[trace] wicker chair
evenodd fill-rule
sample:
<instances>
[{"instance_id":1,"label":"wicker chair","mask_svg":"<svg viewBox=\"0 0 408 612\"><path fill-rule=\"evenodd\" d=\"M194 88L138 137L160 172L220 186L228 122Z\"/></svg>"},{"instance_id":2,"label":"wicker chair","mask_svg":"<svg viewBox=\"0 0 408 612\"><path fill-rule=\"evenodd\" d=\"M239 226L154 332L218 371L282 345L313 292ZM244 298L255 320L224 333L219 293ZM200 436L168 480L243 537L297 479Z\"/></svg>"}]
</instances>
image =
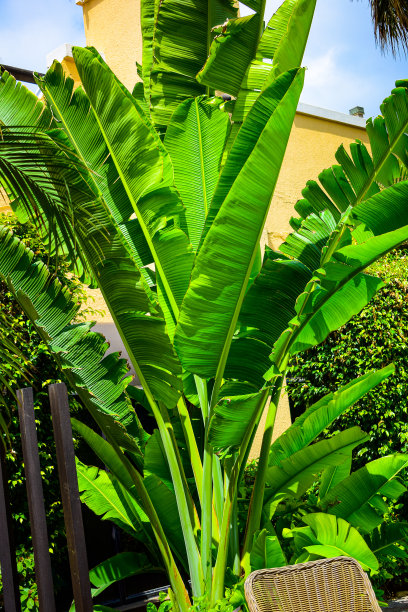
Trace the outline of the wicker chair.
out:
<instances>
[{"instance_id":1,"label":"wicker chair","mask_svg":"<svg viewBox=\"0 0 408 612\"><path fill-rule=\"evenodd\" d=\"M245 594L251 612L381 612L369 580L359 564L355 559L348 557L337 557L330 559L325 559L279 568L259 570L250 574L245 583Z\"/></svg>"}]
</instances>

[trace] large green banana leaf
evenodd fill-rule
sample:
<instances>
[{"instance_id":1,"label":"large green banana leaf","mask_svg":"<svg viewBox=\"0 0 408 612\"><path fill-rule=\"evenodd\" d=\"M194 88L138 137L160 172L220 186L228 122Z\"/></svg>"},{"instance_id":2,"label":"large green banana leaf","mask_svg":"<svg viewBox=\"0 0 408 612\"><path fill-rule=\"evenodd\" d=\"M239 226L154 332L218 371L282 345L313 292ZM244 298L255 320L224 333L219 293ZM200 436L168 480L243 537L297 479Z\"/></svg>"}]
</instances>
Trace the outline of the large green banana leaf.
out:
<instances>
[{"instance_id":1,"label":"large green banana leaf","mask_svg":"<svg viewBox=\"0 0 408 612\"><path fill-rule=\"evenodd\" d=\"M235 448L239 448L241 445L248 427L254 426L258 416L259 419L260 401L263 395L263 391L254 394L229 397L225 397L215 406L213 415L210 421L208 434L210 443L216 450L225 449L229 447Z\"/></svg>"},{"instance_id":2,"label":"large green banana leaf","mask_svg":"<svg viewBox=\"0 0 408 612\"><path fill-rule=\"evenodd\" d=\"M249 64L254 56L258 42L263 18L261 14L257 13L231 20L215 29L215 37L211 46L209 56L204 66L197 75L197 81L214 89L220 89L232 95L236 96L240 90L240 86Z\"/></svg>"},{"instance_id":3,"label":"large green banana leaf","mask_svg":"<svg viewBox=\"0 0 408 612\"><path fill-rule=\"evenodd\" d=\"M270 466L266 472L266 481L269 486L265 492L265 503L269 509L269 515L272 515L278 503L287 497L299 497L304 494L317 478L318 474L328 467L342 463L349 455L352 450L367 439L367 435L358 427L353 427L330 438L318 442L300 450L279 462L279 464Z\"/></svg>"},{"instance_id":4,"label":"large green banana leaf","mask_svg":"<svg viewBox=\"0 0 408 612\"><path fill-rule=\"evenodd\" d=\"M370 548L375 555L380 558L390 556L400 558L408 558L408 554L407 550L408 546L408 522L399 522L395 523L383 523L379 528L374 530L371 534L365 538Z\"/></svg>"},{"instance_id":5,"label":"large green banana leaf","mask_svg":"<svg viewBox=\"0 0 408 612\"><path fill-rule=\"evenodd\" d=\"M315 513L307 515L301 520L309 526L308 530L303 529L304 547L308 553L322 557L330 558L340 556L347 556L352 557L358 561L366 571L369 570L374 571L378 570L379 566L378 560L358 531L346 521L328 514L322 513ZM291 531L296 533L296 529ZM307 544L308 539L310 543Z\"/></svg>"},{"instance_id":6,"label":"large green banana leaf","mask_svg":"<svg viewBox=\"0 0 408 612\"><path fill-rule=\"evenodd\" d=\"M161 481L157 476L151 475L143 479L143 487L149 496L150 502L159 520L171 548L186 568L186 553L182 533L182 529L175 496ZM112 473L134 501L144 507L140 496L140 492L125 465L120 459L110 444L87 426L72 418L72 426L86 441L95 454ZM94 496L88 496L88 502L95 504ZM151 514L148 520L152 520Z\"/></svg>"},{"instance_id":7,"label":"large green banana leaf","mask_svg":"<svg viewBox=\"0 0 408 612\"><path fill-rule=\"evenodd\" d=\"M246 380L259 389L264 383L264 374L270 366L269 356L274 343L285 329L296 314L295 307L297 298L303 291L312 275L309 269L299 261L287 259L276 259L277 254L266 247L263 265L260 272L249 289L245 296L239 316L239 330L233 339L225 370L225 377L235 379Z\"/></svg>"},{"instance_id":8,"label":"large green banana leaf","mask_svg":"<svg viewBox=\"0 0 408 612\"><path fill-rule=\"evenodd\" d=\"M321 506L328 509L329 513L345 519L366 533L370 532L382 522L382 518L370 504L378 493L385 494L382 488L408 466L408 455L397 454L384 457L371 461L334 487L329 492L321 501Z\"/></svg>"},{"instance_id":9,"label":"large green banana leaf","mask_svg":"<svg viewBox=\"0 0 408 612\"><path fill-rule=\"evenodd\" d=\"M367 225L373 234L377 236L387 231L388 232L394 231L403 225L408 223L408 208L406 204L408 196L408 181L399 182L395 187L390 187L382 191L371 198L356 206L352 212L352 218ZM401 197L397 196L395 189L397 188Z\"/></svg>"},{"instance_id":10,"label":"large green banana leaf","mask_svg":"<svg viewBox=\"0 0 408 612\"><path fill-rule=\"evenodd\" d=\"M271 116L277 110L284 94L285 87L289 87L294 74L293 70L278 82L275 87L269 87L254 106L247 120L243 125L235 139L219 178L207 217L204 232L202 238L202 243L206 236L214 221L214 220L232 188L234 182L243 170L251 156L258 141L265 127L265 123L268 119L268 112Z\"/></svg>"},{"instance_id":11,"label":"large green banana leaf","mask_svg":"<svg viewBox=\"0 0 408 612\"><path fill-rule=\"evenodd\" d=\"M167 171L163 153L141 115L105 64L90 50L74 48L73 52L81 79L107 147L150 249L156 268L175 318L187 287L192 264L193 253L187 237L179 228L169 225L162 229L164 215L169 216L176 214L180 205L173 189L173 174Z\"/></svg>"},{"instance_id":12,"label":"large green banana leaf","mask_svg":"<svg viewBox=\"0 0 408 612\"><path fill-rule=\"evenodd\" d=\"M322 498L328 494L330 490L338 484L349 476L351 471L352 465L352 452L350 454L345 460L345 461L335 466L331 466L325 469L322 474L319 490L319 498Z\"/></svg>"},{"instance_id":13,"label":"large green banana leaf","mask_svg":"<svg viewBox=\"0 0 408 612\"><path fill-rule=\"evenodd\" d=\"M249 156L222 205L197 256L189 288L185 297L176 332L175 344L184 368L206 379L218 373L222 377L231 342L246 289L273 192L278 176L303 82L303 70L284 74L260 96L246 120L248 125L261 123L265 126L255 148Z\"/></svg>"},{"instance_id":14,"label":"large green banana leaf","mask_svg":"<svg viewBox=\"0 0 408 612\"><path fill-rule=\"evenodd\" d=\"M272 445L269 454L269 466L278 465L285 459L309 445L314 440L339 416L373 388L395 372L395 368L392 364L380 370L366 374L350 382L333 393L328 394L311 406L299 417L295 421Z\"/></svg>"},{"instance_id":15,"label":"large green banana leaf","mask_svg":"<svg viewBox=\"0 0 408 612\"><path fill-rule=\"evenodd\" d=\"M314 13L316 0L285 0L269 21L259 41L255 56L252 60L242 80L238 95L233 109L232 118L233 122L242 122L262 90L268 85L280 74L302 65L302 60Z\"/></svg>"},{"instance_id":16,"label":"large green banana leaf","mask_svg":"<svg viewBox=\"0 0 408 612\"><path fill-rule=\"evenodd\" d=\"M134 537L140 540L154 545L147 516L140 507L114 475L98 468L93 466L87 466L77 459L77 469L78 483L81 499L89 508L103 520L109 520Z\"/></svg>"},{"instance_id":17,"label":"large green banana leaf","mask_svg":"<svg viewBox=\"0 0 408 612\"><path fill-rule=\"evenodd\" d=\"M329 208L318 214L312 213L300 223L294 232L288 235L285 241L278 249L287 256L295 258L301 262L311 270L319 269L322 256L322 252L330 237L336 229L339 218L338 210L333 212ZM345 232L341 242L348 244L350 240L350 236L349 232Z\"/></svg>"},{"instance_id":18,"label":"large green banana leaf","mask_svg":"<svg viewBox=\"0 0 408 612\"><path fill-rule=\"evenodd\" d=\"M148 65L144 68L143 76L145 87L145 93L154 122L159 126L166 126L178 104L184 100L205 93L205 88L196 81L195 76L205 62L212 39L212 27L236 15L237 5L231 0L207 0L197 3L187 3L180 0L164 0L157 2L144 0L142 8L143 60ZM153 31L151 26L154 19Z\"/></svg>"},{"instance_id":19,"label":"large green banana leaf","mask_svg":"<svg viewBox=\"0 0 408 612\"><path fill-rule=\"evenodd\" d=\"M219 174L220 165L226 139L229 133L230 123L228 115L217 108L222 100L217 98L208 100L202 96L186 101L179 105L173 114L171 121L167 129L164 142L173 163L175 183L179 192L185 208L185 221L187 228L187 233L195 251L198 246Z\"/></svg>"},{"instance_id":20,"label":"large green banana leaf","mask_svg":"<svg viewBox=\"0 0 408 612\"><path fill-rule=\"evenodd\" d=\"M142 266L152 263L152 257L137 219L132 219L133 209L123 184L119 179L119 175L113 162L97 121L92 111L88 98L81 87L74 88L74 81L65 75L61 64L55 61L44 77L37 81L54 115L65 132L73 148L78 156L90 171L87 178L88 182L94 185L94 190L102 197L112 216L128 243L132 254L143 271Z\"/></svg>"},{"instance_id":21,"label":"large green banana leaf","mask_svg":"<svg viewBox=\"0 0 408 612\"><path fill-rule=\"evenodd\" d=\"M334 231L330 239L333 246L331 257L326 256L331 252L323 248L323 261L296 304L297 317L290 322L290 327L281 336L275 345L271 358L274 363L280 365L288 353L294 354L322 342L330 332L342 326L365 306L382 285L381 280L362 273L371 263L408 238L408 227L399 225L399 229L371 238L360 244L349 244L336 250L336 244L341 244L342 239L347 233L347 228ZM402 203L406 198L406 187L404 182L387 189L390 202ZM385 214L388 218L393 217L393 205L389 205ZM266 376L270 378L276 374L276 368L274 364ZM363 210L371 204L371 198L360 205ZM400 222L404 223L403 217Z\"/></svg>"}]
</instances>

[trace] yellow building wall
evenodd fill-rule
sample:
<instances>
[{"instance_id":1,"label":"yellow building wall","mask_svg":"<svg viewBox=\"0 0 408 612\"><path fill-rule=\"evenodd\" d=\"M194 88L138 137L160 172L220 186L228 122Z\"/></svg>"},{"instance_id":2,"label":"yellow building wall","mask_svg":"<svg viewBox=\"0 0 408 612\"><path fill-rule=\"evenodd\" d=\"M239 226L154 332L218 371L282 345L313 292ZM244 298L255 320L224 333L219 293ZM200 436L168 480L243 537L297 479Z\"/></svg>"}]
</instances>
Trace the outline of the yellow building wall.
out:
<instances>
[{"instance_id":1,"label":"yellow building wall","mask_svg":"<svg viewBox=\"0 0 408 612\"><path fill-rule=\"evenodd\" d=\"M131 90L138 79L136 68L136 61L141 63L142 49L142 41L140 19L140 3L136 0L80 0L76 3L83 8L84 25L87 45L95 47L102 55L111 68L127 88Z\"/></svg>"},{"instance_id":2,"label":"yellow building wall","mask_svg":"<svg viewBox=\"0 0 408 612\"><path fill-rule=\"evenodd\" d=\"M308 180L316 180L320 172L336 163L335 152L341 144L348 145L358 139L369 145L368 137L364 128L302 113L297 111L286 153L266 223L267 240L270 247L276 249L291 229L289 222L291 216L296 215L293 206L302 196L301 192Z\"/></svg>"}]
</instances>

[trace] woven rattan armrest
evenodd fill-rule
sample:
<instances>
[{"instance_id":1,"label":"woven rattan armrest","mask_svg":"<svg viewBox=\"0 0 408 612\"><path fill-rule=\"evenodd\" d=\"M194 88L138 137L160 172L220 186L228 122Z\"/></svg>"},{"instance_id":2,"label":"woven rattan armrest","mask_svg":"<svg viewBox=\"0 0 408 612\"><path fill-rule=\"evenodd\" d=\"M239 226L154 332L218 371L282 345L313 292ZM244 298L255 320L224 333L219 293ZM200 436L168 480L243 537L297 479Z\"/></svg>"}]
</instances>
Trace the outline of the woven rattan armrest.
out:
<instances>
[{"instance_id":1,"label":"woven rattan armrest","mask_svg":"<svg viewBox=\"0 0 408 612\"><path fill-rule=\"evenodd\" d=\"M278 568L258 570L250 574L245 583L245 592L250 612L381 612L369 579L356 560L349 557L337 557L330 559L325 559Z\"/></svg>"}]
</instances>

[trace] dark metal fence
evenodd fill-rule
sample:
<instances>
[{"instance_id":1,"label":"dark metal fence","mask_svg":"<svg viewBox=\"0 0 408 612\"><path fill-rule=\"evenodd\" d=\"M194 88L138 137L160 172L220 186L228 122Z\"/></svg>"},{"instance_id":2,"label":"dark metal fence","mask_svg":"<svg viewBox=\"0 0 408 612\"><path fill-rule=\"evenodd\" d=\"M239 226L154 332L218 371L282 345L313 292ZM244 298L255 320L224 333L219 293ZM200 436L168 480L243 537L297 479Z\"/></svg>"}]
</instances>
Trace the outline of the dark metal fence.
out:
<instances>
[{"instance_id":1,"label":"dark metal fence","mask_svg":"<svg viewBox=\"0 0 408 612\"><path fill-rule=\"evenodd\" d=\"M69 557L70 569L76 612L92 612L93 608L80 500L78 488L67 391L64 383L49 385L49 393L59 476ZM56 612L55 601L47 532L34 410L32 388L18 390L17 395L30 521L33 544L35 569L39 601L40 612ZM0 470L0 560L3 586L4 612L21 612L14 545L12 539L11 514L7 481L4 449L0 448L1 453Z\"/></svg>"}]
</instances>

